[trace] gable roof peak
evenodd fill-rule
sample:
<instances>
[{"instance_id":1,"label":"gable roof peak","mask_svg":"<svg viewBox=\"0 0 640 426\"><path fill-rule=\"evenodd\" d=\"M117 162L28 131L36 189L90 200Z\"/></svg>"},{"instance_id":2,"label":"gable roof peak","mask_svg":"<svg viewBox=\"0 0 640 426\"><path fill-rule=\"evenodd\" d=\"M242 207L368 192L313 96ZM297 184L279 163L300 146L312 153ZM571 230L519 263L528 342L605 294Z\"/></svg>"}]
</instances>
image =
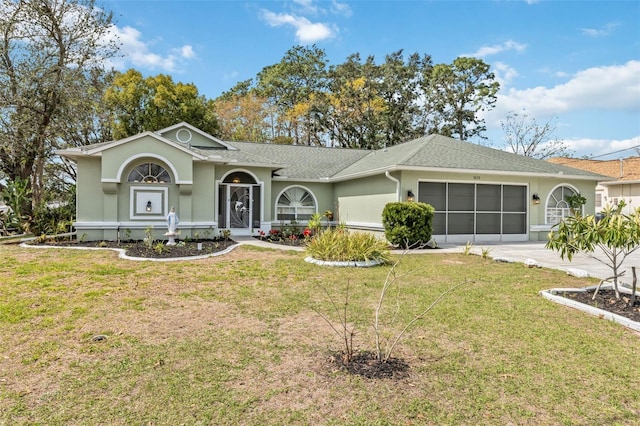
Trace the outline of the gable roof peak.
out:
<instances>
[{"instance_id":1,"label":"gable roof peak","mask_svg":"<svg viewBox=\"0 0 640 426\"><path fill-rule=\"evenodd\" d=\"M235 150L236 148L224 141L214 136L209 134L202 130L188 123L188 122L183 121L173 125L156 131L157 134L167 139L167 134L181 129L185 129L198 134L202 137L211 141L229 150ZM181 143L185 144L179 140L175 142Z\"/></svg>"}]
</instances>

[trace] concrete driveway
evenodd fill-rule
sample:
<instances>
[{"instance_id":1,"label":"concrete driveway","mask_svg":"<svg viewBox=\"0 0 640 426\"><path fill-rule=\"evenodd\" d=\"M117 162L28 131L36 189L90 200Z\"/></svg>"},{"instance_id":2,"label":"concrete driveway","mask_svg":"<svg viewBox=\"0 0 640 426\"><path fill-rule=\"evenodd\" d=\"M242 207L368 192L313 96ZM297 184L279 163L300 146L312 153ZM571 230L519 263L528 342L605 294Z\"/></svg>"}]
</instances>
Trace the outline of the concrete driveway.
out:
<instances>
[{"instance_id":1,"label":"concrete driveway","mask_svg":"<svg viewBox=\"0 0 640 426\"><path fill-rule=\"evenodd\" d=\"M534 259L543 267L551 268L566 271L570 269L576 269L585 271L592 277L602 279L611 277L612 273L609 267L596 259L607 259L602 252L596 252L593 257L576 253L571 262L561 259L559 252L546 249L544 242L520 242L518 243L482 243L474 244L471 251L475 254L481 255L483 249L490 249L489 256L493 258L508 258L518 262L523 262L527 259ZM632 278L631 266L637 266L637 274L640 276L640 249L627 257L623 265L626 272L621 282L632 283ZM442 251L455 252L464 252L465 245L446 245L442 247ZM429 250L433 252L438 252L441 250Z\"/></svg>"}]
</instances>

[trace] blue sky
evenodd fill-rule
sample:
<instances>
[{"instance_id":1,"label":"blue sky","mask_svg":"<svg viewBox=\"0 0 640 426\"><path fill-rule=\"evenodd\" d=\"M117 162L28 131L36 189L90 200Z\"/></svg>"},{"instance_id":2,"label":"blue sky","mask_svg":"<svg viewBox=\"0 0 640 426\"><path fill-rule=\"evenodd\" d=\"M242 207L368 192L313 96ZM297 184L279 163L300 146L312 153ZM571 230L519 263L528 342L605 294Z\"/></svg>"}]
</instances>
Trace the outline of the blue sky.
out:
<instances>
[{"instance_id":1,"label":"blue sky","mask_svg":"<svg viewBox=\"0 0 640 426\"><path fill-rule=\"evenodd\" d=\"M495 148L504 146L504 133L500 124L508 111L525 111L543 125L550 120L557 125L554 135L568 144L576 156L586 155L606 159L640 155L630 147L640 146L640 1L537 1L533 0L419 1L319 1L315 0L271 1L166 1L104 0L101 5L114 13L117 34L122 44L122 58L114 65L121 71L134 67L145 75L170 74L176 82L194 83L203 95L213 99L240 81L255 77L262 68L279 61L292 46L315 44L326 52L330 64L342 64L349 54L358 53L364 58L372 54L380 64L385 55L403 49L406 57L413 52L431 55L434 63L451 63L457 56L475 56L490 64L501 84L496 108L485 116L489 141Z\"/></svg>"}]
</instances>

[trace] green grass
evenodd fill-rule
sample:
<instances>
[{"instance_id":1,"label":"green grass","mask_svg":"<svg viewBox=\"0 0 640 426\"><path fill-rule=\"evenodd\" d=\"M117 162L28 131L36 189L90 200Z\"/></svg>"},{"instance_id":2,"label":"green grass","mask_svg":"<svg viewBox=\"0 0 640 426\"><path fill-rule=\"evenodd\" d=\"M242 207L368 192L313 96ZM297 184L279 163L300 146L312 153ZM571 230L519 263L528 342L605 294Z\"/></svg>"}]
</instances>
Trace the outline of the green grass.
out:
<instances>
[{"instance_id":1,"label":"green grass","mask_svg":"<svg viewBox=\"0 0 640 426\"><path fill-rule=\"evenodd\" d=\"M355 346L361 350L373 350L373 311L389 266L362 269L321 267L303 262L305 254L241 247L222 257L186 262L137 262L122 260L110 252L23 249L15 246L0 246L3 263L0 269L0 425L130 424L373 425L419 424L436 425L530 425L637 424L640 417L640 336L615 324L552 303L539 296L538 291L559 286L584 286L594 281L570 277L556 270L523 268L521 264L496 263L482 257L448 254L407 255L401 259L401 272L409 273L398 282L399 292L392 292L383 319L385 336L391 336L449 287L463 283L412 329L394 353L410 365L408 378L373 380L347 374L328 361L330 352L342 349L340 340L314 310L327 314L337 324L330 302L342 303L349 282L348 320L356 327ZM92 340L98 333L108 336L103 342Z\"/></svg>"}]
</instances>

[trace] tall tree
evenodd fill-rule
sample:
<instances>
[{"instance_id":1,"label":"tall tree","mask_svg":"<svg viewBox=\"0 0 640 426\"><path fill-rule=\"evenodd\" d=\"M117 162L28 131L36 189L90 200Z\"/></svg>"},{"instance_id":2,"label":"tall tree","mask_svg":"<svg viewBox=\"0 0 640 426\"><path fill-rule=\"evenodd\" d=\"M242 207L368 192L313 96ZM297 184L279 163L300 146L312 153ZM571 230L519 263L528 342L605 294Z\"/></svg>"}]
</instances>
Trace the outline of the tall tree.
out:
<instances>
[{"instance_id":1,"label":"tall tree","mask_svg":"<svg viewBox=\"0 0 640 426\"><path fill-rule=\"evenodd\" d=\"M112 140L112 132L107 109L103 101L103 94L112 81L115 72L106 72L99 69L95 69L85 75L85 80L67 86L68 93L75 93L70 98L70 102L61 105L61 109L55 120L53 131L55 136L48 145L52 151L57 148L78 147ZM60 199L63 192L69 189L76 181L76 169L74 165L60 157L54 156L46 162L45 172L48 177L45 181L45 189L46 197L53 199Z\"/></svg>"},{"instance_id":2,"label":"tall tree","mask_svg":"<svg viewBox=\"0 0 640 426\"><path fill-rule=\"evenodd\" d=\"M105 91L104 100L110 112L112 121L113 135L117 139L133 135L145 131L154 131L172 125L179 121L185 121L206 132L215 135L219 132L214 112L213 103L208 101L204 96L199 95L197 88L194 84L174 83L172 77L161 74L144 78L140 72L131 69L126 72L118 74L114 79L113 84Z\"/></svg>"},{"instance_id":3,"label":"tall tree","mask_svg":"<svg viewBox=\"0 0 640 426\"><path fill-rule=\"evenodd\" d=\"M525 111L519 113L511 111L506 114L505 120L501 122L508 148L514 153L525 156L542 159L561 156L568 156L571 152L566 144L554 137L554 133L556 129L555 119L553 118L541 125Z\"/></svg>"},{"instance_id":4,"label":"tall tree","mask_svg":"<svg viewBox=\"0 0 640 426\"><path fill-rule=\"evenodd\" d=\"M220 129L219 132L220 137L226 140L264 142L267 140L269 133L269 128L267 120L266 99L258 96L253 92L249 92L242 94L224 95L214 101L214 107Z\"/></svg>"},{"instance_id":5,"label":"tall tree","mask_svg":"<svg viewBox=\"0 0 640 426\"><path fill-rule=\"evenodd\" d=\"M324 120L324 124L331 142L343 147L373 149L383 144L383 138L380 130L383 126L383 115L387 107L383 99L380 95L379 85L380 77L380 69L375 63L374 56L369 56L363 63L359 54L351 54L344 63L330 69L329 78L329 85L330 93L328 97L330 108Z\"/></svg>"},{"instance_id":6,"label":"tall tree","mask_svg":"<svg viewBox=\"0 0 640 426\"><path fill-rule=\"evenodd\" d=\"M411 54L405 62L401 49L385 57L385 62L380 67L379 94L386 105L382 118L382 132L385 145L394 145L421 135L420 129L415 127L415 117L420 113L418 104L420 95L419 88L420 78L424 73L428 73L432 66L431 56L426 55L421 58L418 53Z\"/></svg>"},{"instance_id":7,"label":"tall tree","mask_svg":"<svg viewBox=\"0 0 640 426\"><path fill-rule=\"evenodd\" d=\"M488 110L494 107L499 86L494 74L490 70L490 66L480 59L465 57L457 57L451 65L441 64L434 66L425 82L425 88L427 113L432 115L429 132L457 138L463 140L467 140L473 137L484 139L483 133L486 129L484 120L478 117L479 112Z\"/></svg>"},{"instance_id":8,"label":"tall tree","mask_svg":"<svg viewBox=\"0 0 640 426\"><path fill-rule=\"evenodd\" d=\"M296 46L288 50L283 58L279 63L263 68L258 75L256 87L258 96L266 98L276 113L274 138L281 136L288 136L297 144L313 145L321 143L321 137L319 133L318 116L314 107L314 97L323 92L326 86L327 61L325 51L314 45L310 47Z\"/></svg>"},{"instance_id":9,"label":"tall tree","mask_svg":"<svg viewBox=\"0 0 640 426\"><path fill-rule=\"evenodd\" d=\"M31 190L32 199L31 206L37 205L42 197L45 164L51 152L52 143L59 140L55 123L63 122L62 113L74 118L76 112L92 108L76 97L80 86L90 82L89 73L100 68L103 62L117 53L116 41L109 37L112 22L112 15L97 7L94 0L5 0L0 10L0 140L0 167L9 179L27 181Z\"/></svg>"}]
</instances>

